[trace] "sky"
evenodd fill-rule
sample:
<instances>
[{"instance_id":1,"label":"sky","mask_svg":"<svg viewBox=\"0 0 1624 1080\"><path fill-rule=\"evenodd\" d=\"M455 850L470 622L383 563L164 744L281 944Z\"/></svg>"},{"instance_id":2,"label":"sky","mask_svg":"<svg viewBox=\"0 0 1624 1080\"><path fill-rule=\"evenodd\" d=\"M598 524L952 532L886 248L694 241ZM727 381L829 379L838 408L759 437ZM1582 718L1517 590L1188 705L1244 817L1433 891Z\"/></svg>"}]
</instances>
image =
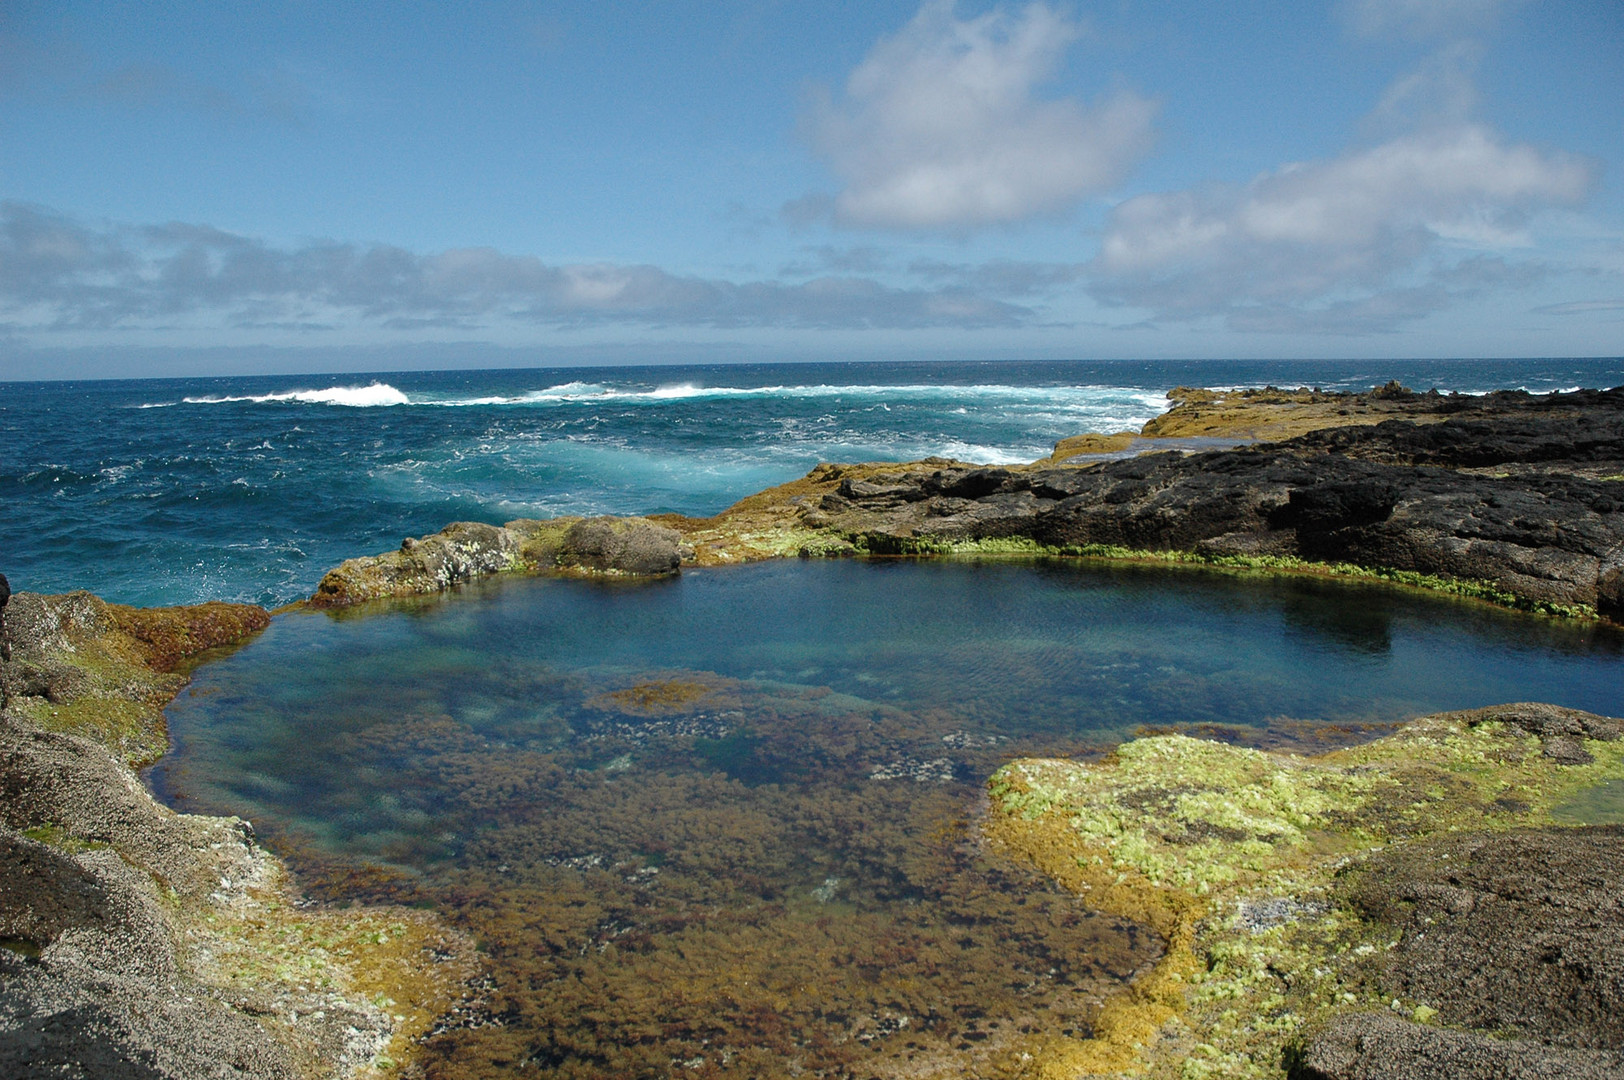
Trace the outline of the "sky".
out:
<instances>
[{"instance_id":1,"label":"sky","mask_svg":"<svg viewBox=\"0 0 1624 1080\"><path fill-rule=\"evenodd\" d=\"M764 0L428 3L267 0L253 4L0 0L0 379L628 363L814 360L1617 356L1624 350L1624 7L1615 0L1335 0L1325 3L871 1L853 5Z\"/></svg>"}]
</instances>

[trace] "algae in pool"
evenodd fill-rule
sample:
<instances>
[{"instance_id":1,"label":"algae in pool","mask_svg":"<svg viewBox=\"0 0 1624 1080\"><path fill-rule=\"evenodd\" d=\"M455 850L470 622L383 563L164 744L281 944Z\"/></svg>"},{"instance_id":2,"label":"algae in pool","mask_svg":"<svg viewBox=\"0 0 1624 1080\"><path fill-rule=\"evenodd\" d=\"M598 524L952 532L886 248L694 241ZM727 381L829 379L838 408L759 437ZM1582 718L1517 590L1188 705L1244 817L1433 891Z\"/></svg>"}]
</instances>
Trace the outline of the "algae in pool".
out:
<instances>
[{"instance_id":1,"label":"algae in pool","mask_svg":"<svg viewBox=\"0 0 1624 1080\"><path fill-rule=\"evenodd\" d=\"M635 585L541 578L493 581L443 598L384 607L362 617L283 616L252 646L198 672L192 691L168 710L175 751L151 774L158 792L187 809L245 814L319 893L434 904L481 941L492 975L486 1010L427 1043L427 1074L445 1078L539 1071L558 1076L915 1076L1013 1073L1044 1038L1085 1033L1099 1003L1158 954L1159 943L1134 925L1092 914L1071 897L980 846L976 824L982 781L1007 757L1095 752L1141 726L1216 725L1234 738L1333 736L1427 712L1529 698L1616 713L1624 671L1618 634L1369 586L1045 563L837 562L757 565Z\"/></svg>"},{"instance_id":2,"label":"algae in pool","mask_svg":"<svg viewBox=\"0 0 1624 1080\"><path fill-rule=\"evenodd\" d=\"M1580 792L1575 798L1552 809L1551 816L1556 823L1566 825L1591 825L1624 824L1624 780L1611 780Z\"/></svg>"}]
</instances>

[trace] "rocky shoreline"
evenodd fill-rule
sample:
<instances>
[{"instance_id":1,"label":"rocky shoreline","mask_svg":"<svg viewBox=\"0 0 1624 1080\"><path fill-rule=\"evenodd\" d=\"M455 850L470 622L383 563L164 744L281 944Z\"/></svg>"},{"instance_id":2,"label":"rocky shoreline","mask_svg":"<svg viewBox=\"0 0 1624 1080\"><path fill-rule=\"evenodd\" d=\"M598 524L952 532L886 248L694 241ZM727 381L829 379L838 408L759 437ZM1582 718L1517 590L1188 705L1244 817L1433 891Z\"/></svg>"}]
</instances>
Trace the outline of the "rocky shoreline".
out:
<instances>
[{"instance_id":1,"label":"rocky shoreline","mask_svg":"<svg viewBox=\"0 0 1624 1080\"><path fill-rule=\"evenodd\" d=\"M1624 829L1555 827L1560 809L1582 792L1624 782L1620 722L1548 706L1524 705L1420 719L1368 745L1308 759L1168 735L1138 739L1104 764L1016 761L994 776L989 836L1106 910L1152 926L1168 941L1167 956L1082 1039L1056 1038L1048 1053L1007 1064L1009 1075L1044 1077L1092 1072L1330 1077L1619 1075L1624 1003ZM642 577L766 557L977 553L1182 561L1222 568L1370 576L1559 616L1624 622L1624 390L1473 396L1415 394L1393 384L1365 393L1174 390L1177 407L1137 432L1079 435L1032 465L992 469L949 460L825 466L710 517L599 518L458 525L332 570L306 604L320 609L437 591L486 574L517 571ZM441 1016L480 1022L472 945L420 910L308 906L245 821L176 814L154 802L133 772L166 750L162 707L185 687L187 666L252 638L269 620L262 608L223 604L138 611L81 593L49 598L19 593L0 609L0 1072L15 1076L194 1077L394 1076Z\"/></svg>"},{"instance_id":2,"label":"rocky shoreline","mask_svg":"<svg viewBox=\"0 0 1624 1080\"><path fill-rule=\"evenodd\" d=\"M162 709L186 684L185 665L241 643L269 624L268 612L253 606L214 603L185 608L131 609L80 592L59 596L12 594L2 609L0 665L0 1076L142 1080L157 1078L369 1078L396 1074L424 1033L452 1011L475 1009L468 991L478 973L471 944L427 912L383 907L325 908L305 903L280 861L259 846L248 821L174 813L154 800L134 771L168 749Z\"/></svg>"},{"instance_id":3,"label":"rocky shoreline","mask_svg":"<svg viewBox=\"0 0 1624 1080\"><path fill-rule=\"evenodd\" d=\"M1179 561L1216 566L1375 577L1551 614L1624 621L1624 389L1539 395L1507 391L1477 397L1413 393L1394 384L1361 395L1310 391L1171 391L1176 407L1138 432L1064 439L1050 458L1019 467L983 467L947 460L819 466L802 479L747 498L715 517L515 521L503 527L459 523L387 555L349 561L323 579L310 604L326 607L444 588L486 573L508 570L645 574L782 556L1012 554Z\"/></svg>"}]
</instances>

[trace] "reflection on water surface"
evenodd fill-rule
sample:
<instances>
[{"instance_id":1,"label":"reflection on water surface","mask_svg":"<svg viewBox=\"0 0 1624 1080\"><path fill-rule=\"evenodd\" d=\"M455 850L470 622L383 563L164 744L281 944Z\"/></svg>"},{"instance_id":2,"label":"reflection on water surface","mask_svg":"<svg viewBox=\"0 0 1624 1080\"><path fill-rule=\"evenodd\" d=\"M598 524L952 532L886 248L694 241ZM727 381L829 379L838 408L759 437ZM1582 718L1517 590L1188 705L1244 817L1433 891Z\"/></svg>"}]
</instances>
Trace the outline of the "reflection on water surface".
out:
<instances>
[{"instance_id":1,"label":"reflection on water surface","mask_svg":"<svg viewBox=\"0 0 1624 1080\"><path fill-rule=\"evenodd\" d=\"M1617 714L1624 670L1618 635L1362 585L1159 570L944 561L779 563L696 573L650 585L519 578L348 616L284 615L252 646L204 669L168 713L176 750L151 775L156 790L182 808L247 815L318 893L433 903L482 942L494 978L489 1025L443 1032L428 1047L431 1076L664 1076L1000 1074L1047 1033L1085 1033L1097 1003L1155 955L1159 945L1132 925L1101 917L976 843L980 782L1008 756L1096 752L1142 726L1205 724L1251 730L1256 740L1364 730L1420 713L1530 698Z\"/></svg>"}]
</instances>

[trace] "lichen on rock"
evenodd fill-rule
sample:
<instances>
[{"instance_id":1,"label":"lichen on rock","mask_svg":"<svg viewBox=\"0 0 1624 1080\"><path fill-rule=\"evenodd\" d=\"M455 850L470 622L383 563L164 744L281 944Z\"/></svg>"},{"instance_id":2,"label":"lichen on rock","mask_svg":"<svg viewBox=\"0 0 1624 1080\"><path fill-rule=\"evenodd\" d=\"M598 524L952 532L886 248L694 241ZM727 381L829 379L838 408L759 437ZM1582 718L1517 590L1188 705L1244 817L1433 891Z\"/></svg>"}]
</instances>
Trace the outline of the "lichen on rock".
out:
<instances>
[{"instance_id":1,"label":"lichen on rock","mask_svg":"<svg viewBox=\"0 0 1624 1080\"><path fill-rule=\"evenodd\" d=\"M1379 1009L1419 1024L1440 1020L1500 1029L1504 1019L1451 1007L1439 987L1402 971L1437 971L1436 960L1418 959L1403 967L1404 945L1436 931L1410 924L1346 883L1386 872L1387 897L1431 896L1415 869L1439 863L1428 843L1491 852L1495 834L1550 826L1554 812L1579 793L1624 776L1624 747L1617 720L1550 706L1520 704L1421 718L1374 742L1312 757L1265 752L1170 734L1127 742L1102 763L1029 759L1008 764L992 777L989 836L1079 892L1098 909L1147 922L1163 934L1169 945L1163 961L1101 1015L1094 1039L1058 1044L1028 1071L1034 1076L1127 1072L1169 1077L1279 1077L1287 1058L1324 1061L1315 1031L1343 1032L1342 1013ZM1613 933L1579 960L1608 987L1624 976L1624 956ZM1571 860L1573 891L1609 864L1606 859ZM1540 753L1541 739L1574 739L1584 758ZM1398 1077L1425 1073L1355 1071L1301 1076ZM1546 1041L1584 1049L1598 1044L1540 1030ZM1553 831L1558 847L1592 843L1570 829ZM1577 958L1587 938L1552 928ZM1491 970L1498 953L1480 939L1476 960ZM1595 1065L1587 1049L1571 1062L1576 1076ZM1423 1057L1444 1044L1409 1038ZM1498 928L1480 920L1470 931L1481 939ZM1611 889L1624 883L1624 871L1614 859ZM1551 858L1552 874L1561 878L1563 861ZM1521 934L1509 921L1498 932Z\"/></svg>"},{"instance_id":2,"label":"lichen on rock","mask_svg":"<svg viewBox=\"0 0 1624 1080\"><path fill-rule=\"evenodd\" d=\"M435 593L488 574L510 571L558 571L615 576L660 576L675 573L692 553L676 531L645 518L567 517L543 520L519 519L500 526L471 522L455 522L435 534L404 540L398 551L347 560L322 578L308 604L317 607L341 607L372 600Z\"/></svg>"}]
</instances>

